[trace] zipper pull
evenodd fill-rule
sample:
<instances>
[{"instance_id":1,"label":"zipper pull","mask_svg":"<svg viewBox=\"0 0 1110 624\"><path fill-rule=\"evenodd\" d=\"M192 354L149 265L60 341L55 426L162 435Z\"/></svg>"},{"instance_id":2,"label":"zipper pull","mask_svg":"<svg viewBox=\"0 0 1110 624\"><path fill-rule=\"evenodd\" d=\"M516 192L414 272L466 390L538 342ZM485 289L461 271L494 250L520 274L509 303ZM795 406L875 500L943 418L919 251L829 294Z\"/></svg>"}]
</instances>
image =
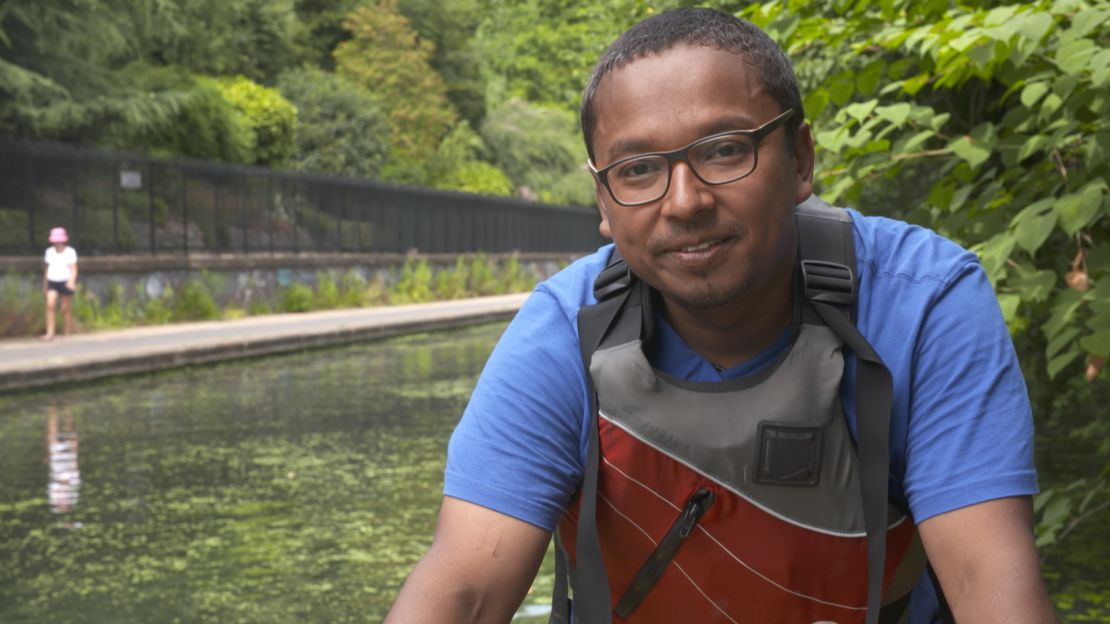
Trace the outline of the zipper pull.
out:
<instances>
[{"instance_id":1,"label":"zipper pull","mask_svg":"<svg viewBox=\"0 0 1110 624\"><path fill-rule=\"evenodd\" d=\"M680 538L686 538L701 517L713 503L715 498L712 492L705 488L701 488L688 500L684 509L679 532Z\"/></svg>"}]
</instances>

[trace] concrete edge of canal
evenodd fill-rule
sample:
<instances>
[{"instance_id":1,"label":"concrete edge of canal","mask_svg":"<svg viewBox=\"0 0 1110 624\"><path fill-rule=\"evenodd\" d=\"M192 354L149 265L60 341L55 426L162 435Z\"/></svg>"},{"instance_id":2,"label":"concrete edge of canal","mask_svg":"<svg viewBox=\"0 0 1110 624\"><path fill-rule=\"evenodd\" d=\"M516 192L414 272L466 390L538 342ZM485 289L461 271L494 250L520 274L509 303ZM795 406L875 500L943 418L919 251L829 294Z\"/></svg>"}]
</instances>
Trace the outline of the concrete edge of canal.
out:
<instances>
[{"instance_id":1,"label":"concrete edge of canal","mask_svg":"<svg viewBox=\"0 0 1110 624\"><path fill-rule=\"evenodd\" d=\"M131 374L137 374L236 359L271 355L430 331L436 331L511 319L527 297L527 293L513 295L421 304L254 317L232 321L193 323L87 334L48 343L30 340L0 342L0 391L20 391Z\"/></svg>"}]
</instances>

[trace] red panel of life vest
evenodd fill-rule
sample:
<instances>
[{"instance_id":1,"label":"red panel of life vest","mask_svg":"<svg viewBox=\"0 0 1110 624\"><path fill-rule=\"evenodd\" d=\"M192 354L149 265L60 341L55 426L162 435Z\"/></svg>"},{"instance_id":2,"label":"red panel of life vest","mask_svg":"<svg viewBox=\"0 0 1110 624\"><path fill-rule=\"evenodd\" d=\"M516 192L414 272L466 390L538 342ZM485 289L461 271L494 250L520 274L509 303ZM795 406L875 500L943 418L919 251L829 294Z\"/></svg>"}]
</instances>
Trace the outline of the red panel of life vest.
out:
<instances>
[{"instance_id":1,"label":"red panel of life vest","mask_svg":"<svg viewBox=\"0 0 1110 624\"><path fill-rule=\"evenodd\" d=\"M797 524L712 481L602 419L599 424L601 454L597 522L599 538L609 580L611 601L615 605L652 551L678 517L686 500L701 487L712 491L716 499L678 550L677 555L637 609L625 620L615 616L613 621L639 624L736 622L741 623L864 623L865 616L867 573L867 549L864 535L845 535ZM907 519L888 529L885 578L888 582L914 536L914 525ZM560 521L562 543L573 563L578 506L576 501Z\"/></svg>"}]
</instances>

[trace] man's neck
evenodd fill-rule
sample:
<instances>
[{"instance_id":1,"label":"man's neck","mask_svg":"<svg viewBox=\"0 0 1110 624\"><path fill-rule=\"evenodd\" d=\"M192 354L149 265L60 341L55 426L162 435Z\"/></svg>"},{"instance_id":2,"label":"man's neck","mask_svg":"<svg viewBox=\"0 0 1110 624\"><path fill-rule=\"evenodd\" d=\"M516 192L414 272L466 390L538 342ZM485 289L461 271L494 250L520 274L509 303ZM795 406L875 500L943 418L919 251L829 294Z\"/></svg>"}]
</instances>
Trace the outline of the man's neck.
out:
<instances>
[{"instance_id":1,"label":"man's neck","mask_svg":"<svg viewBox=\"0 0 1110 624\"><path fill-rule=\"evenodd\" d=\"M719 368L732 368L754 357L777 340L789 324L792 316L794 291L792 279L787 277L758 292L751 292L726 305L709 308L688 308L663 297L664 313L669 323L689 347Z\"/></svg>"}]
</instances>

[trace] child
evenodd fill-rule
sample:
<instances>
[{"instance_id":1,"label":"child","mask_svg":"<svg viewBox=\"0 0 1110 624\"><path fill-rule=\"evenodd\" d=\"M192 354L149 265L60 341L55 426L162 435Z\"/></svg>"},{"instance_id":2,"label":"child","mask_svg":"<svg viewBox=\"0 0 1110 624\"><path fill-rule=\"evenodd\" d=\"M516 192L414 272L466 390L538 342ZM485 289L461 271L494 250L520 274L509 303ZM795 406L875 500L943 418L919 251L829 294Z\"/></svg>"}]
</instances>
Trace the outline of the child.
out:
<instances>
[{"instance_id":1,"label":"child","mask_svg":"<svg viewBox=\"0 0 1110 624\"><path fill-rule=\"evenodd\" d=\"M48 241L53 245L45 251L45 265L43 287L46 300L46 332L41 340L48 341L53 339L55 332L55 311L57 300L61 297L61 306L64 319L64 335L69 335L72 330L72 317L71 298L75 290L77 275L77 255L74 249L67 245L68 238L65 228L55 227L50 232Z\"/></svg>"}]
</instances>

